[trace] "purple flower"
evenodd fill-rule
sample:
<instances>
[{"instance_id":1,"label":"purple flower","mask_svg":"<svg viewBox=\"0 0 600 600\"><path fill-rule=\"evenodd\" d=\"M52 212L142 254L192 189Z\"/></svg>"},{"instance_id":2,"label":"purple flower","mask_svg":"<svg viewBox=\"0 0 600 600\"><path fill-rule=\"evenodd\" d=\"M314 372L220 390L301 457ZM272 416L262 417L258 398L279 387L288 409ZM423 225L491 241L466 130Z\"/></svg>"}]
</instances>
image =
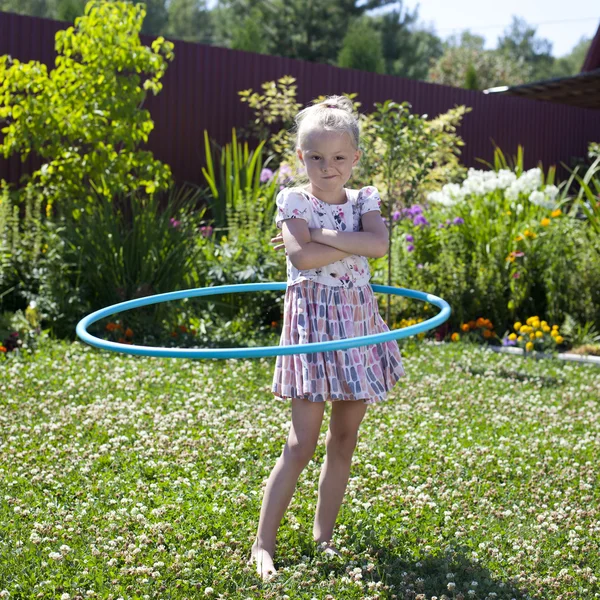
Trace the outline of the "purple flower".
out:
<instances>
[{"instance_id":1,"label":"purple flower","mask_svg":"<svg viewBox=\"0 0 600 600\"><path fill-rule=\"evenodd\" d=\"M395 211L392 216L393 221L396 221L400 219L401 215L400 211Z\"/></svg>"},{"instance_id":2,"label":"purple flower","mask_svg":"<svg viewBox=\"0 0 600 600\"><path fill-rule=\"evenodd\" d=\"M519 272L515 272L512 276L512 278L516 279L520 277L520 273Z\"/></svg>"},{"instance_id":3,"label":"purple flower","mask_svg":"<svg viewBox=\"0 0 600 600\"><path fill-rule=\"evenodd\" d=\"M418 225L424 227L429 225L429 223L425 217L421 214L418 214L418 215L414 217L413 222L414 225Z\"/></svg>"},{"instance_id":4,"label":"purple flower","mask_svg":"<svg viewBox=\"0 0 600 600\"><path fill-rule=\"evenodd\" d=\"M267 168L263 168L261 172L260 179L261 183L265 183L271 180L273 176L273 172L272 170Z\"/></svg>"},{"instance_id":5,"label":"purple flower","mask_svg":"<svg viewBox=\"0 0 600 600\"><path fill-rule=\"evenodd\" d=\"M441 223L438 225L438 229L446 228L445 227L445 225Z\"/></svg>"},{"instance_id":6,"label":"purple flower","mask_svg":"<svg viewBox=\"0 0 600 600\"><path fill-rule=\"evenodd\" d=\"M408 242L412 242L414 241L414 237L410 234L406 235L406 241Z\"/></svg>"},{"instance_id":7,"label":"purple flower","mask_svg":"<svg viewBox=\"0 0 600 600\"><path fill-rule=\"evenodd\" d=\"M213 230L212 226L208 225L209 226L204 226L200 227L200 231L202 235L202 236L207 238L211 236Z\"/></svg>"},{"instance_id":8,"label":"purple flower","mask_svg":"<svg viewBox=\"0 0 600 600\"><path fill-rule=\"evenodd\" d=\"M174 217L170 219L171 225L171 226L175 228L179 226L180 225L180 221L176 220Z\"/></svg>"},{"instance_id":9,"label":"purple flower","mask_svg":"<svg viewBox=\"0 0 600 600\"><path fill-rule=\"evenodd\" d=\"M407 247L407 251L410 252L414 251L415 248L414 245L410 244Z\"/></svg>"},{"instance_id":10,"label":"purple flower","mask_svg":"<svg viewBox=\"0 0 600 600\"><path fill-rule=\"evenodd\" d=\"M452 222L453 222L454 225L459 225L464 224L465 220L461 217L455 217Z\"/></svg>"},{"instance_id":11,"label":"purple flower","mask_svg":"<svg viewBox=\"0 0 600 600\"><path fill-rule=\"evenodd\" d=\"M422 269L423 269L423 264L419 263L417 264L417 268Z\"/></svg>"},{"instance_id":12,"label":"purple flower","mask_svg":"<svg viewBox=\"0 0 600 600\"><path fill-rule=\"evenodd\" d=\"M414 205L408 209L408 214L412 216L415 216L420 214L424 211L420 205Z\"/></svg>"},{"instance_id":13,"label":"purple flower","mask_svg":"<svg viewBox=\"0 0 600 600\"><path fill-rule=\"evenodd\" d=\"M516 342L517 341L508 339L508 337L504 337L502 341L502 345L505 346L515 346L516 344Z\"/></svg>"}]
</instances>

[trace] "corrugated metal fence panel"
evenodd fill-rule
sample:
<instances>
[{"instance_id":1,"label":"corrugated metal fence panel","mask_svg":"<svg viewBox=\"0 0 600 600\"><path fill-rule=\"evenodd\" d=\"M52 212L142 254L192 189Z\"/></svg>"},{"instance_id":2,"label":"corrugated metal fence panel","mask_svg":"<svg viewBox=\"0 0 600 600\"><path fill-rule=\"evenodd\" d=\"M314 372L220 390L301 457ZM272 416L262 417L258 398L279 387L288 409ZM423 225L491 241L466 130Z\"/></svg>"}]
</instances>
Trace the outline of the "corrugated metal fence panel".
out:
<instances>
[{"instance_id":1,"label":"corrugated metal fence panel","mask_svg":"<svg viewBox=\"0 0 600 600\"><path fill-rule=\"evenodd\" d=\"M175 58L169 66L163 79L163 89L156 98L150 94L145 103L156 125L146 146L157 158L169 164L177 180L204 184L201 168L204 160L203 131L208 130L210 137L221 144L231 139L231 127L246 127L253 112L239 100L238 91L250 88L260 92L262 83L289 74L297 78L299 101L306 105L317 95L357 92L362 111L370 112L374 103L389 99L411 102L413 112L433 117L457 105L464 104L474 108L465 118L459 132L465 142L460 160L467 166L482 167L477 158L492 161L494 140L508 157L516 154L518 143L524 146L526 167L530 168L542 160L544 167L586 155L588 142L600 140L600 111L578 108L515 97L494 95L423 82L318 64L275 56L261 55L175 40ZM57 31L69 27L67 23L0 12L0 54L8 54L22 61L39 60L52 68L55 60L54 37ZM39 167L39 159L31 157L23 164L17 155L7 160L0 158L0 177L16 183L22 174ZM143 43L149 45L153 38L142 36Z\"/></svg>"}]
</instances>

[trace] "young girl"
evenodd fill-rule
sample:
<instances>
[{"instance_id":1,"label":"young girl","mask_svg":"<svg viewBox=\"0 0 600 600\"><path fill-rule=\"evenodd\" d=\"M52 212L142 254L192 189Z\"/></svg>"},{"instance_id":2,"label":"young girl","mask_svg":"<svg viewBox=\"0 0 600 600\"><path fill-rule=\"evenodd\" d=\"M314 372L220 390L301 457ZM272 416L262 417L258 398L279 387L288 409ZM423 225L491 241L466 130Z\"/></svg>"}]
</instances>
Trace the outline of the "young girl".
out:
<instances>
[{"instance_id":1,"label":"young girl","mask_svg":"<svg viewBox=\"0 0 600 600\"><path fill-rule=\"evenodd\" d=\"M308 186L283 189L278 196L276 222L283 232L271 241L286 249L287 277L281 345L296 345L369 335L389 330L380 315L377 302L369 285L370 273L366 257L383 257L388 251L388 233L380 212L380 199L377 189L371 186L355 191L344 187L360 157L358 120L349 99L335 95L300 112L297 116L297 156L305 167L309 182ZM266 485L257 532L250 563L255 563L259 576L267 578L276 573L273 562L277 529L291 500L299 476L314 454L327 401L331 401L331 416L326 441L326 457L320 476L313 537L322 551L339 554L331 544L333 530L346 488L359 427L368 405L383 400L404 372L397 343L390 342L345 350L281 356L277 357L272 390L277 398L291 400L292 420L287 441Z\"/></svg>"}]
</instances>

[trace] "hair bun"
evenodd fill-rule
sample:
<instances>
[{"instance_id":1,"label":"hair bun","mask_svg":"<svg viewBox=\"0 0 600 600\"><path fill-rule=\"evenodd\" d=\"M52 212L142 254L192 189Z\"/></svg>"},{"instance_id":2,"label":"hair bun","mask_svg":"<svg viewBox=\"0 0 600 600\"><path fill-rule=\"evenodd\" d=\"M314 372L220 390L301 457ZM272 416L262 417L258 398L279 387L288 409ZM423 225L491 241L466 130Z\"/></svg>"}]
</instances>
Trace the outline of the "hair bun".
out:
<instances>
[{"instance_id":1,"label":"hair bun","mask_svg":"<svg viewBox=\"0 0 600 600\"><path fill-rule=\"evenodd\" d=\"M336 95L327 97L318 106L325 108L333 108L346 111L351 114L355 113L354 112L354 106L352 102L348 97Z\"/></svg>"}]
</instances>

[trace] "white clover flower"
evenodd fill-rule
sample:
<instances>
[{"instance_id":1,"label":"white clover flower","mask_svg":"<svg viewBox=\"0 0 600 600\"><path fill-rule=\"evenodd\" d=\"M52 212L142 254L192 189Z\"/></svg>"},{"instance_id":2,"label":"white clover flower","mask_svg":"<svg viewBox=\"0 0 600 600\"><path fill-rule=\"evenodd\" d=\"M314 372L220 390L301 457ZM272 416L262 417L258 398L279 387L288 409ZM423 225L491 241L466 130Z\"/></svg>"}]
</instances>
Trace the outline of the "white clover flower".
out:
<instances>
[{"instance_id":1,"label":"white clover flower","mask_svg":"<svg viewBox=\"0 0 600 600\"><path fill-rule=\"evenodd\" d=\"M211 587L206 587L204 591L204 595L206 596L211 595L214 591L215 590Z\"/></svg>"},{"instance_id":2,"label":"white clover flower","mask_svg":"<svg viewBox=\"0 0 600 600\"><path fill-rule=\"evenodd\" d=\"M449 582L447 585L447 589L450 591L452 591L456 588L456 584L453 582Z\"/></svg>"},{"instance_id":3,"label":"white clover flower","mask_svg":"<svg viewBox=\"0 0 600 600\"><path fill-rule=\"evenodd\" d=\"M49 558L54 560L59 561L63 558L63 555L59 553L55 552L50 552L49 554Z\"/></svg>"},{"instance_id":4,"label":"white clover flower","mask_svg":"<svg viewBox=\"0 0 600 600\"><path fill-rule=\"evenodd\" d=\"M61 600L70 600L70 595L67 593L63 593L61 596Z\"/></svg>"}]
</instances>

